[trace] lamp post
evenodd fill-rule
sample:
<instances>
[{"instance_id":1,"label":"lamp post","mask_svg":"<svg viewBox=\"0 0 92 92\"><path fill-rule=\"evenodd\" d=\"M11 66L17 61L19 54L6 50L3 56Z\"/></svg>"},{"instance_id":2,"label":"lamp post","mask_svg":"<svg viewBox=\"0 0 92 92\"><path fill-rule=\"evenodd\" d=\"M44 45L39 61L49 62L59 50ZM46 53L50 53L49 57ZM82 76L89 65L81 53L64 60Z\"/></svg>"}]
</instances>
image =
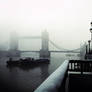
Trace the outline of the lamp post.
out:
<instances>
[{"instance_id":1,"label":"lamp post","mask_svg":"<svg viewBox=\"0 0 92 92\"><path fill-rule=\"evenodd\" d=\"M88 45L86 45L86 55L88 52Z\"/></svg>"},{"instance_id":2,"label":"lamp post","mask_svg":"<svg viewBox=\"0 0 92 92\"><path fill-rule=\"evenodd\" d=\"M91 26L90 30L91 34L91 42L92 40L92 23L91 21Z\"/></svg>"},{"instance_id":3,"label":"lamp post","mask_svg":"<svg viewBox=\"0 0 92 92\"><path fill-rule=\"evenodd\" d=\"M88 40L89 48L89 55L90 53L90 44L91 40Z\"/></svg>"},{"instance_id":4,"label":"lamp post","mask_svg":"<svg viewBox=\"0 0 92 92\"><path fill-rule=\"evenodd\" d=\"M90 42L92 46L92 22L90 23L91 25L90 31L91 33L91 39L89 43L89 47L90 45ZM90 51L91 47L90 46L89 48L90 52L88 53L91 53L91 49Z\"/></svg>"}]
</instances>

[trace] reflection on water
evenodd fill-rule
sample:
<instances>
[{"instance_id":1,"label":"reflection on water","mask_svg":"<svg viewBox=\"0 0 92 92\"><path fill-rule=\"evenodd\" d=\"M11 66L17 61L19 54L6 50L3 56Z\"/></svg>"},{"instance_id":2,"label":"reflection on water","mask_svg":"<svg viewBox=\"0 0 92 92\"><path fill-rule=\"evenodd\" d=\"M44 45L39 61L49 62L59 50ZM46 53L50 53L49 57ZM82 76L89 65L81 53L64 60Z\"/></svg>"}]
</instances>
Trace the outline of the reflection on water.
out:
<instances>
[{"instance_id":1,"label":"reflection on water","mask_svg":"<svg viewBox=\"0 0 92 92\"><path fill-rule=\"evenodd\" d=\"M1 92L5 91L5 89L10 92L33 92L47 77L62 64L65 59L80 59L75 55L70 57L66 57L65 54L61 53L62 54L58 53L60 54L56 53L52 53L54 54L51 54L51 59L50 64L45 64L33 65L28 67L24 66L20 67L10 67L6 65L7 58L0 58L0 88L3 88L3 91ZM26 57L29 56L36 58L40 57L39 56L37 53L33 54L33 55L29 53L25 53L27 54L22 54L21 58L22 57Z\"/></svg>"}]
</instances>

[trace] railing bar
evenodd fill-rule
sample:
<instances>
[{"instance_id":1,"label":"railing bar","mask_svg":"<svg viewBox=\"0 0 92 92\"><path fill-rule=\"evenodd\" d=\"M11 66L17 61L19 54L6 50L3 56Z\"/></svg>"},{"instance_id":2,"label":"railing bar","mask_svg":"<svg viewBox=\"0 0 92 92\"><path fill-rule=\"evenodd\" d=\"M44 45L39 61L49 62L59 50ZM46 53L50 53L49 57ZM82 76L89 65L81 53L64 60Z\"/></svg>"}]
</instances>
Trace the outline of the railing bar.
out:
<instances>
[{"instance_id":1,"label":"railing bar","mask_svg":"<svg viewBox=\"0 0 92 92\"><path fill-rule=\"evenodd\" d=\"M81 73L86 72L92 72L92 61L79 60L70 60L69 65L69 71L73 71L78 72L80 71Z\"/></svg>"}]
</instances>

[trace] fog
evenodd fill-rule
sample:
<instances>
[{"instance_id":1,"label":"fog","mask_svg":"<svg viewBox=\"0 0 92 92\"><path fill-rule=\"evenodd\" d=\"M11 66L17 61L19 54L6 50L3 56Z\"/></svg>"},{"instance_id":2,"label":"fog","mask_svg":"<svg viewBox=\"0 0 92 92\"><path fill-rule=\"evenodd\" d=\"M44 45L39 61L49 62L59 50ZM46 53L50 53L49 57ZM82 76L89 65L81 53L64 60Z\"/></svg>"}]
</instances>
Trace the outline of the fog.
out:
<instances>
[{"instance_id":1,"label":"fog","mask_svg":"<svg viewBox=\"0 0 92 92\"><path fill-rule=\"evenodd\" d=\"M50 38L51 40L61 47L67 48L70 49L79 48L81 44L82 44L89 39L90 39L90 33L89 31L90 27L90 23L92 20L91 15L92 17L92 13L91 11L92 7L91 2L92 4L92 0L0 0L0 44L1 48L3 46L8 47L9 41L9 33L11 33L11 31L15 31L21 36L26 36L31 35L29 36L41 35L41 32L45 30L46 30L49 32Z\"/></svg>"}]
</instances>

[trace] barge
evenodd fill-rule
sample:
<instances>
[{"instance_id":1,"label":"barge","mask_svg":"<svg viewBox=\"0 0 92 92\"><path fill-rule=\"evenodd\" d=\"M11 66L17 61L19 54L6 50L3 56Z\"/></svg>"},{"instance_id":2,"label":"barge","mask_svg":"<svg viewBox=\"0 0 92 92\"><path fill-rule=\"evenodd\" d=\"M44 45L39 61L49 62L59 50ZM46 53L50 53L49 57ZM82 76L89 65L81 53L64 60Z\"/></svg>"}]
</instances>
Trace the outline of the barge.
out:
<instances>
[{"instance_id":1,"label":"barge","mask_svg":"<svg viewBox=\"0 0 92 92\"><path fill-rule=\"evenodd\" d=\"M17 60L13 60L12 58L9 58L8 62L7 60L7 65L14 66L27 65L39 64L40 62L40 64L43 63L49 63L51 61L49 59L45 58L36 59L28 57L28 58L23 59L21 58Z\"/></svg>"}]
</instances>

